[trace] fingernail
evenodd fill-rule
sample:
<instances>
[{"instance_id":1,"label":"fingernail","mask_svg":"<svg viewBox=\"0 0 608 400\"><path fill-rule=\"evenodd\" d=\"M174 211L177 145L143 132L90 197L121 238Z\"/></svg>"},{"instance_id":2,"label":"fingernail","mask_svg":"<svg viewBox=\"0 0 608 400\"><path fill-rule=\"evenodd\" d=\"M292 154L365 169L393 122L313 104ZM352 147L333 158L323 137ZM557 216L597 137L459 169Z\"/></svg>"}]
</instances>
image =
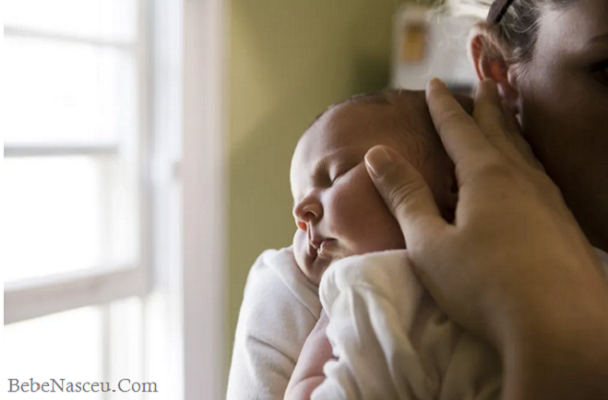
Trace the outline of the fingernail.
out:
<instances>
[{"instance_id":1,"label":"fingernail","mask_svg":"<svg viewBox=\"0 0 608 400\"><path fill-rule=\"evenodd\" d=\"M376 177L380 177L386 173L395 163L393 156L382 146L377 146L368 151L365 157L365 162L372 174Z\"/></svg>"},{"instance_id":2,"label":"fingernail","mask_svg":"<svg viewBox=\"0 0 608 400\"><path fill-rule=\"evenodd\" d=\"M444 87L446 86L444 82L441 79L437 78L433 78L428 82L427 89L429 89L433 87Z\"/></svg>"}]
</instances>

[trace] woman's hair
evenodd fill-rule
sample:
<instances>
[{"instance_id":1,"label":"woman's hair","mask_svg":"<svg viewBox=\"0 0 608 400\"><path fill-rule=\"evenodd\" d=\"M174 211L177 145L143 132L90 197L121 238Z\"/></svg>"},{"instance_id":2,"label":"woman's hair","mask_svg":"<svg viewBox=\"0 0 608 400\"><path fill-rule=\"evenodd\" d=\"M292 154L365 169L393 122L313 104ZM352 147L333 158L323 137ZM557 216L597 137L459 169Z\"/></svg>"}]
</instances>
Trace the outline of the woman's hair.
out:
<instances>
[{"instance_id":1,"label":"woman's hair","mask_svg":"<svg viewBox=\"0 0 608 400\"><path fill-rule=\"evenodd\" d=\"M572 2L572 0L513 0L506 9L500 21L496 24L480 23L479 28L484 29L498 41L498 45L506 46L508 51L507 62L514 64L523 64L531 59L538 34L538 21L543 9L551 9L560 8ZM448 0L448 5L456 14L471 14L485 19L493 0Z\"/></svg>"}]
</instances>

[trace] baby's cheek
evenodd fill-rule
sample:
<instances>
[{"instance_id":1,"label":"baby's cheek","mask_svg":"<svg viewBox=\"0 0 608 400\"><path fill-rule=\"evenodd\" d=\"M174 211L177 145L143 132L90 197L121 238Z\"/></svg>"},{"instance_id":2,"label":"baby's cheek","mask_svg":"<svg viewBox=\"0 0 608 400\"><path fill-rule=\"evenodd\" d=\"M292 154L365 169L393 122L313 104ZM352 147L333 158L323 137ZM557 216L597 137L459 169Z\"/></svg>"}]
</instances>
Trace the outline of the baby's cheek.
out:
<instances>
[{"instance_id":1,"label":"baby's cheek","mask_svg":"<svg viewBox=\"0 0 608 400\"><path fill-rule=\"evenodd\" d=\"M357 221L364 225L366 220L375 219L381 215L386 214L385 211L390 213L386 207L382 198L376 189L364 167L359 169L356 173L352 175L352 179L348 183L337 195L337 201L342 207L345 213L347 213Z\"/></svg>"},{"instance_id":2,"label":"baby's cheek","mask_svg":"<svg viewBox=\"0 0 608 400\"><path fill-rule=\"evenodd\" d=\"M378 234L384 237L384 231L390 228L394 219L364 168L360 170L345 179L331 191L331 197L328 205L330 209L326 216L330 217L333 231L338 232L344 239L348 239L356 249L366 249L370 246L377 247Z\"/></svg>"},{"instance_id":3,"label":"baby's cheek","mask_svg":"<svg viewBox=\"0 0 608 400\"><path fill-rule=\"evenodd\" d=\"M347 234L360 220L363 216L362 213L368 212L369 200L365 199L370 195L366 191L360 179L349 179L345 178L339 183L334 185L324 205L325 210L324 217L330 221L332 226L332 230L342 234Z\"/></svg>"}]
</instances>

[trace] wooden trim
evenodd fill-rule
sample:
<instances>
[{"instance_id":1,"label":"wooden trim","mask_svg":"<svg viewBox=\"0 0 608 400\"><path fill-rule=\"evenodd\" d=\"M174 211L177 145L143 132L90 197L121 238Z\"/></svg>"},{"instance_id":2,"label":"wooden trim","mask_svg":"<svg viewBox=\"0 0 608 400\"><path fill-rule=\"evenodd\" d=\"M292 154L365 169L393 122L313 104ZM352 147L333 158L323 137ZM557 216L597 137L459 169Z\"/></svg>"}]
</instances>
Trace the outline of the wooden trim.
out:
<instances>
[{"instance_id":1,"label":"wooden trim","mask_svg":"<svg viewBox=\"0 0 608 400\"><path fill-rule=\"evenodd\" d=\"M226 321L225 292L225 206L227 202L225 192L223 129L222 95L225 64L223 49L225 45L224 4L223 0L184 0L183 18L184 22L183 130L182 161L180 167L183 191L182 208L183 228L183 270L182 279L184 346L184 400L225 398L225 325Z\"/></svg>"}]
</instances>

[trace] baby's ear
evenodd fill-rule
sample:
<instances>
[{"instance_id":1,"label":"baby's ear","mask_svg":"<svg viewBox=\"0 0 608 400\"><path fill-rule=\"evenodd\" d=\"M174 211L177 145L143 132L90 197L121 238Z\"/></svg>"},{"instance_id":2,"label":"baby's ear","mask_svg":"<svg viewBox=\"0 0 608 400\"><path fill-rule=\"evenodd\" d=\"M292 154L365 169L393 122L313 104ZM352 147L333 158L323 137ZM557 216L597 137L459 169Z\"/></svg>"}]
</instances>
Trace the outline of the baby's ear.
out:
<instances>
[{"instance_id":1,"label":"baby's ear","mask_svg":"<svg viewBox=\"0 0 608 400\"><path fill-rule=\"evenodd\" d=\"M497 27L489 24L484 21L476 24L472 29L469 36L468 47L469 57L477 73L479 80L490 79L494 80L497 84L501 96L506 103L516 111L519 95L515 81L514 66L510 61L512 58L512 53L509 47L500 36Z\"/></svg>"}]
</instances>

